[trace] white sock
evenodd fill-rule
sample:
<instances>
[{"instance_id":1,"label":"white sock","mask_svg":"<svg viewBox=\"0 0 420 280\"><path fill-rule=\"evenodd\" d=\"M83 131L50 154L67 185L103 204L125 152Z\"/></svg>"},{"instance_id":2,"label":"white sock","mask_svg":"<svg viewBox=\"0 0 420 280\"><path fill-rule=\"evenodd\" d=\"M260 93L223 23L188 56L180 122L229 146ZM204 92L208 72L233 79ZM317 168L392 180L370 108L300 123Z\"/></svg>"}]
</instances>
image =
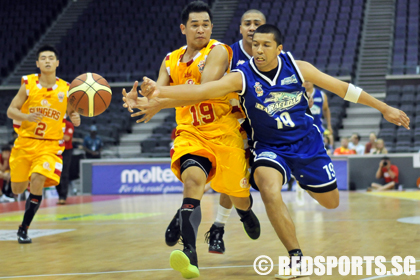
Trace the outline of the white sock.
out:
<instances>
[{"instance_id":1,"label":"white sock","mask_svg":"<svg viewBox=\"0 0 420 280\"><path fill-rule=\"evenodd\" d=\"M217 215L215 222L216 226L221 227L225 225L229 217L232 210L233 209L228 209L224 207L219 204L218 206L218 210Z\"/></svg>"}]
</instances>

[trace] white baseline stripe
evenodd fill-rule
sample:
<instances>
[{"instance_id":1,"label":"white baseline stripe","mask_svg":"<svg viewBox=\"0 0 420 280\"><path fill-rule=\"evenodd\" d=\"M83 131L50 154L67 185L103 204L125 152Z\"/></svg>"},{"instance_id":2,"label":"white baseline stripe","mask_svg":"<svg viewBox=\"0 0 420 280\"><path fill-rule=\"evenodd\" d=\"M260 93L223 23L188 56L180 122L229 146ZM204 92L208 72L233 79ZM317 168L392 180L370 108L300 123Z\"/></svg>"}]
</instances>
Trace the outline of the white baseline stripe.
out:
<instances>
[{"instance_id":1,"label":"white baseline stripe","mask_svg":"<svg viewBox=\"0 0 420 280\"><path fill-rule=\"evenodd\" d=\"M19 278L42 277L65 276L88 275L108 274L125 273L141 272L160 271L172 271L172 268L165 268L161 269L151 269L133 270L113 271L101 272L79 273L73 273L53 274L33 275L11 276L6 276L0 277L0 279L14 279ZM241 265L237 266L228 266L206 267L200 267L200 270L213 269L219 269L242 268L252 268L254 265ZM365 280L375 279L394 276L395 275L385 275L383 276L373 276L375 277L360 279ZM278 264L274 264L273 267L279 266ZM386 261L385 263L391 263L391 261ZM420 260L416 260L416 262L420 262ZM327 263L320 263L325 265ZM261 266L267 266L266 264ZM420 271L418 269L416 272ZM367 262L362 262L365 263Z\"/></svg>"}]
</instances>

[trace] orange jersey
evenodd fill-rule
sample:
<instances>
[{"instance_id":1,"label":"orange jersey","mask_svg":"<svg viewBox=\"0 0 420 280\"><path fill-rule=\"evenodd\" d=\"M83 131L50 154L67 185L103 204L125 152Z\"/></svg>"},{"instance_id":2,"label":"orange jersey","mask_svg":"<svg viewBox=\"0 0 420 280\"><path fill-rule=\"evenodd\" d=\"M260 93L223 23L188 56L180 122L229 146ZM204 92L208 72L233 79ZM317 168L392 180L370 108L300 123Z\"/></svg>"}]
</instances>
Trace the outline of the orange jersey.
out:
<instances>
[{"instance_id":1,"label":"orange jersey","mask_svg":"<svg viewBox=\"0 0 420 280\"><path fill-rule=\"evenodd\" d=\"M177 107L176 112L177 131L183 130L198 131L207 138L213 138L224 134L237 128L238 124L235 115L231 114L233 108L233 112L237 111L230 102L231 99L239 100L236 93L232 93L220 98L210 99L194 105L189 106ZM230 47L215 40L210 40L207 46L200 51L190 62L180 62L187 48L187 45L166 55L165 63L168 74L170 78L170 85L191 84L201 84L201 75L204 69L207 57L213 48L218 45L224 46L228 53L229 59L229 65L232 58L232 51ZM228 74L229 68L226 72ZM234 104L236 107L238 104Z\"/></svg>"},{"instance_id":2,"label":"orange jersey","mask_svg":"<svg viewBox=\"0 0 420 280\"><path fill-rule=\"evenodd\" d=\"M38 74L27 75L22 77L22 84L25 84L27 99L21 108L21 112L27 114L35 112L41 112L44 116L41 122L37 123L33 122L25 121L20 122L14 121L14 127L19 136L20 137L55 140L61 140L63 137L63 130L65 126L63 123L63 119L66 113L67 107L67 93L70 85L64 80L57 78L56 83L52 88L43 88L39 82L39 78Z\"/></svg>"}]
</instances>

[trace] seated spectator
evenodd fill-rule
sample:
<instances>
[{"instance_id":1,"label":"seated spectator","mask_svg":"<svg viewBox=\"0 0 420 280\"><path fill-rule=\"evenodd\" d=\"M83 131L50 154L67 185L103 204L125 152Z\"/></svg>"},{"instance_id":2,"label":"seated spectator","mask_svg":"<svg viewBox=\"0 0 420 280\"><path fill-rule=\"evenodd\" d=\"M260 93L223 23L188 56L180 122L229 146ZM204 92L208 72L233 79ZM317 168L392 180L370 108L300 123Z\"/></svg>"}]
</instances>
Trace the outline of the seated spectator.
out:
<instances>
[{"instance_id":1,"label":"seated spectator","mask_svg":"<svg viewBox=\"0 0 420 280\"><path fill-rule=\"evenodd\" d=\"M83 147L85 151L86 155L85 153L87 159L96 159L101 158L101 152L103 145L101 138L97 136L97 127L93 124L90 129L90 135L88 135L84 138Z\"/></svg>"},{"instance_id":2,"label":"seated spectator","mask_svg":"<svg viewBox=\"0 0 420 280\"><path fill-rule=\"evenodd\" d=\"M363 153L368 154L369 154L371 150L371 149L375 147L376 141L377 138L375 133L373 132L371 132L369 136L369 141L365 146L365 152Z\"/></svg>"},{"instance_id":3,"label":"seated spectator","mask_svg":"<svg viewBox=\"0 0 420 280\"><path fill-rule=\"evenodd\" d=\"M13 195L10 184L10 170L9 161L11 150L9 146L3 146L2 149L0 156L0 202L14 202L15 200L13 196Z\"/></svg>"},{"instance_id":4,"label":"seated spectator","mask_svg":"<svg viewBox=\"0 0 420 280\"><path fill-rule=\"evenodd\" d=\"M334 154L335 155L347 155L356 154L356 152L355 151L348 148L349 140L347 137L342 137L341 140L341 147L335 149Z\"/></svg>"},{"instance_id":5,"label":"seated spectator","mask_svg":"<svg viewBox=\"0 0 420 280\"><path fill-rule=\"evenodd\" d=\"M383 157L379 164L378 170L377 170L376 174L376 178L379 179L383 178L385 182L384 186L378 183L372 183L370 188L368 188L368 191L383 191L395 189L398 189L399 183L398 185L399 179L398 181L399 175L399 170L397 166L396 165L392 165L390 159L387 157Z\"/></svg>"},{"instance_id":6,"label":"seated spectator","mask_svg":"<svg viewBox=\"0 0 420 280\"><path fill-rule=\"evenodd\" d=\"M370 154L388 154L388 152L385 146L383 139L380 138L376 140L375 148L372 148L370 152Z\"/></svg>"},{"instance_id":7,"label":"seated spectator","mask_svg":"<svg viewBox=\"0 0 420 280\"><path fill-rule=\"evenodd\" d=\"M350 139L351 142L349 144L349 149L354 150L355 150L356 154L361 155L363 155L365 151L365 146L359 143L361 139L360 135L356 133L353 133Z\"/></svg>"}]
</instances>

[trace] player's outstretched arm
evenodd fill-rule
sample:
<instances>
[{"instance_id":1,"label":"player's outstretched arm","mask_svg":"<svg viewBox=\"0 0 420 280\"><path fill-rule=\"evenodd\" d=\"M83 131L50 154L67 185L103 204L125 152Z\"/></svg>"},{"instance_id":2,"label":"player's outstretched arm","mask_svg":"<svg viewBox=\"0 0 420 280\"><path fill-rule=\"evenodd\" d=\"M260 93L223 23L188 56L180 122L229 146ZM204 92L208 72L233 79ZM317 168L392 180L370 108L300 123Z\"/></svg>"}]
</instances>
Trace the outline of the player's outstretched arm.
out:
<instances>
[{"instance_id":1,"label":"player's outstretched arm","mask_svg":"<svg viewBox=\"0 0 420 280\"><path fill-rule=\"evenodd\" d=\"M302 74L304 79L313 83L318 86L334 93L346 100L351 102L363 104L376 109L381 112L386 120L399 126L403 126L408 129L410 121L405 112L392 107L368 94L368 93L359 88L358 88L351 84L341 81L322 72L308 62L302 61L296 61L297 64Z\"/></svg>"},{"instance_id":2,"label":"player's outstretched arm","mask_svg":"<svg viewBox=\"0 0 420 280\"><path fill-rule=\"evenodd\" d=\"M23 83L15 97L13 99L7 111L7 116L11 119L15 120L16 121L24 121L37 122L37 123L41 121L43 117L42 113L38 112L27 114L21 112L21 109L23 105L27 99L26 88L24 84Z\"/></svg>"},{"instance_id":3,"label":"player's outstretched arm","mask_svg":"<svg viewBox=\"0 0 420 280\"><path fill-rule=\"evenodd\" d=\"M187 100L204 100L221 97L226 95L232 92L241 92L243 84L242 78L242 74L238 72L234 72L228 74L219 80L210 82L200 85L182 85L166 87L158 87L154 94L159 97L177 99L177 98Z\"/></svg>"}]
</instances>

